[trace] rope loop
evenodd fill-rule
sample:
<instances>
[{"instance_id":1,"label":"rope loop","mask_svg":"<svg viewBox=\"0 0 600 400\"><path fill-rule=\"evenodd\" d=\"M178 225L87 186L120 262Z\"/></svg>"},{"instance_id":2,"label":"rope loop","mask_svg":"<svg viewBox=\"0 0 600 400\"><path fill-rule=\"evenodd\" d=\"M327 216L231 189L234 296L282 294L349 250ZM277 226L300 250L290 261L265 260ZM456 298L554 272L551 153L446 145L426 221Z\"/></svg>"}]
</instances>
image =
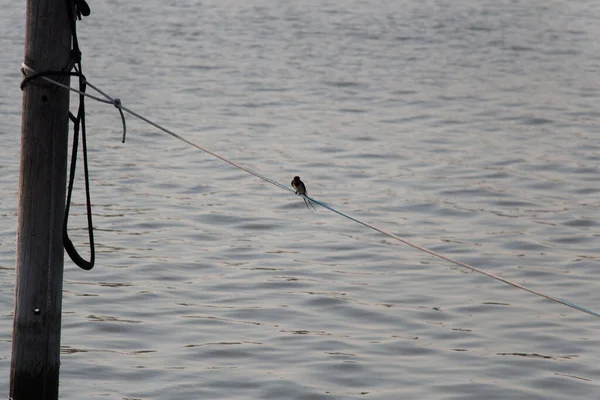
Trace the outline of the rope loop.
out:
<instances>
[{"instance_id":1,"label":"rope loop","mask_svg":"<svg viewBox=\"0 0 600 400\"><path fill-rule=\"evenodd\" d=\"M120 114L123 128L122 143L125 143L126 133L126 122L124 114L122 108L122 103L120 99L118 98L113 98L112 100L112 104L113 104L115 108L117 108Z\"/></svg>"},{"instance_id":2,"label":"rope loop","mask_svg":"<svg viewBox=\"0 0 600 400\"><path fill-rule=\"evenodd\" d=\"M121 117L123 129L122 142L123 143L125 143L126 133L126 122L124 114L122 109L120 108L122 107L118 107L119 112Z\"/></svg>"}]
</instances>

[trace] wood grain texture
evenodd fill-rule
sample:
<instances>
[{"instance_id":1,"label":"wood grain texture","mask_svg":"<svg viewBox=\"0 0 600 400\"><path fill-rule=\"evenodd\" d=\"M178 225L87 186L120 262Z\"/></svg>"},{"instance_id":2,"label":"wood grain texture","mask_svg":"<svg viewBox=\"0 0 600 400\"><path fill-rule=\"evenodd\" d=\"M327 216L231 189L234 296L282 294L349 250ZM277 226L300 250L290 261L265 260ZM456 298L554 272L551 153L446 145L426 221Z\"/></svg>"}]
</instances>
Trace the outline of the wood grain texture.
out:
<instances>
[{"instance_id":1,"label":"wood grain texture","mask_svg":"<svg viewBox=\"0 0 600 400\"><path fill-rule=\"evenodd\" d=\"M57 399L60 358L60 337L63 267L63 255L62 228L65 200L69 95L67 91L37 80L26 85L23 94L19 195L17 237L15 306L11 368L10 397L16 400L27 399ZM70 57L70 27L66 0L27 0L26 25L25 63L37 71L60 70L66 66ZM63 78L61 82L68 83L68 78Z\"/></svg>"}]
</instances>

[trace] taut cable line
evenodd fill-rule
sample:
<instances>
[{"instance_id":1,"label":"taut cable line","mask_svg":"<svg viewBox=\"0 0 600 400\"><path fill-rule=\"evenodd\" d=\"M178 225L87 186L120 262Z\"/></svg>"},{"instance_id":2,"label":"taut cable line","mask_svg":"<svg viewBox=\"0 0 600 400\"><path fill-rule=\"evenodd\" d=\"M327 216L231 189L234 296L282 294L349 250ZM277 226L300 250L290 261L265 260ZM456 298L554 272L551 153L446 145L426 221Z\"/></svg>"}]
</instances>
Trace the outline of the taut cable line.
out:
<instances>
[{"instance_id":1,"label":"taut cable line","mask_svg":"<svg viewBox=\"0 0 600 400\"><path fill-rule=\"evenodd\" d=\"M328 210L356 223L380 233L397 241L438 258L522 290L549 300L566 306L593 316L600 318L600 314L596 312L568 301L536 290L501 277L497 275L463 262L455 260L422 246L413 243L399 236L351 216L307 195L302 194L302 196ZM258 178L273 185L290 192L295 193L293 189L224 157L179 135L168 129L135 112L124 106L118 98L113 98L88 82L87 85L102 94L106 98L102 98L85 93L56 81L46 76L40 76L39 78L61 87L91 98L100 102L113 105L117 108L128 113L179 140L229 164ZM35 74L35 71L23 63L21 68L25 76L25 71Z\"/></svg>"}]
</instances>

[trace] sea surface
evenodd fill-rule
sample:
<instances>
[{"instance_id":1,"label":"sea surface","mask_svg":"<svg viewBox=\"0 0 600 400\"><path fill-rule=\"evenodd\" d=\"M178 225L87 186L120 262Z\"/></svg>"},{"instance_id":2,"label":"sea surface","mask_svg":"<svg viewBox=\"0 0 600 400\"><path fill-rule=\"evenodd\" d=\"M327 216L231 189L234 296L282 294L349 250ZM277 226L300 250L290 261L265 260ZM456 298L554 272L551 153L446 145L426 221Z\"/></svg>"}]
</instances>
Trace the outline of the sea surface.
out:
<instances>
[{"instance_id":1,"label":"sea surface","mask_svg":"<svg viewBox=\"0 0 600 400\"><path fill-rule=\"evenodd\" d=\"M127 107L191 141L285 185L299 174L314 198L406 240L536 290L600 312L600 2L593 0L249 0L115 1L89 1L92 13L77 24L86 78ZM97 266L89 272L65 261L60 389L60 399L440 399L600 399L600 318L561 305L424 253L319 207L311 213L301 199L127 115L127 141L121 144L122 123L116 108L88 99L86 107ZM0 396L8 396L15 281L15 242L21 113L20 69L24 46L25 2L13 1L2 5L0 31L0 220ZM73 240L87 257L84 192L79 168L70 227Z\"/></svg>"}]
</instances>

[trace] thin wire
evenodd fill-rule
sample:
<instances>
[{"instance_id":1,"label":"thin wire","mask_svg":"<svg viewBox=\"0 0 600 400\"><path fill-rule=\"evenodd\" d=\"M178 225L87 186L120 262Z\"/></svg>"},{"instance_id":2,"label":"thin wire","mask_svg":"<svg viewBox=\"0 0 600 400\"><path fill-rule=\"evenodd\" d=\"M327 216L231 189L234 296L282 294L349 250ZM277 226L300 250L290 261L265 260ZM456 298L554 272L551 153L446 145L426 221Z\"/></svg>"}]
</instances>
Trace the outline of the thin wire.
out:
<instances>
[{"instance_id":1,"label":"thin wire","mask_svg":"<svg viewBox=\"0 0 600 400\"><path fill-rule=\"evenodd\" d=\"M396 235L353 217L309 196L302 194L303 197L343 217L380 233L418 250L429 254L433 256L486 276L517 288L588 314L600 318L600 314L591 310L573 303L519 284L463 262L452 259L439 253L408 241ZM121 104L119 99L114 99L88 82L88 85L106 97L105 99L94 96L58 82L45 76L40 77L49 82L64 88L99 101L103 103L116 105L116 100L119 100L119 108L162 131L204 152L252 175L258 178L290 192L295 193L294 190L278 182L248 168L240 165L218 154L192 142L133 111ZM23 63L23 69L35 73L35 71Z\"/></svg>"},{"instance_id":2,"label":"thin wire","mask_svg":"<svg viewBox=\"0 0 600 400\"><path fill-rule=\"evenodd\" d=\"M69 86L53 80L44 76L42 78L61 87L91 98L103 103L116 105L118 101L118 108L119 108L162 131L180 140L237 168L249 173L265 181L288 191L294 192L295 191L261 174L227 159L207 149L188 140L168 129L150 120L128 108L122 105L118 98L113 98L98 88L87 81L87 85L103 95L107 99L103 99L78 90ZM35 73L35 71L23 63L23 68Z\"/></svg>"},{"instance_id":3,"label":"thin wire","mask_svg":"<svg viewBox=\"0 0 600 400\"><path fill-rule=\"evenodd\" d=\"M388 232L366 222L364 222L331 207L326 204L307 196L307 198L325 208L339 215L394 239L407 245L436 257L455 264L504 283L550 300L567 306L600 318L600 314L565 300L541 292L511 281L463 262L455 260L429 249L410 242L392 233Z\"/></svg>"}]
</instances>

